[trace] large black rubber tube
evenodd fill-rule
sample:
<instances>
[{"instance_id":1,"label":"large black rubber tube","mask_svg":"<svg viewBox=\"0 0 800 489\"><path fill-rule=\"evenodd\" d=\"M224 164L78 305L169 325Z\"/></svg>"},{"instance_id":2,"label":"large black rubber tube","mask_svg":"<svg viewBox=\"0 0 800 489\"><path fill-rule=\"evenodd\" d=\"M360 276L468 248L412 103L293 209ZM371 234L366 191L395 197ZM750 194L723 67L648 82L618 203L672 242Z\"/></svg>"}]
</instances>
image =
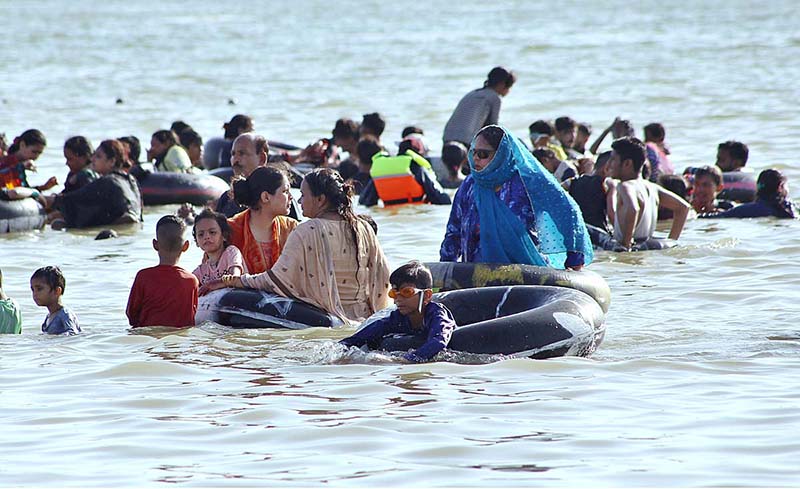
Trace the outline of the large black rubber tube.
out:
<instances>
[{"instance_id":1,"label":"large black rubber tube","mask_svg":"<svg viewBox=\"0 0 800 489\"><path fill-rule=\"evenodd\" d=\"M537 286L510 286L460 290L434 294L434 300L443 304L450 309L458 326L453 333L447 350L478 354L507 355L518 357L545 358L561 356L589 356L602 341L605 331L605 315L597 302L583 292L563 287ZM418 347L425 341L425 337L417 336L397 335L384 338L379 349L386 351L405 351Z\"/></svg>"},{"instance_id":2,"label":"large black rubber tube","mask_svg":"<svg viewBox=\"0 0 800 489\"><path fill-rule=\"evenodd\" d=\"M4 233L26 231L40 228L44 225L45 219L45 212L41 205L35 200L31 198L25 198L26 199L8 201L0 200L0 234Z\"/></svg>"},{"instance_id":3,"label":"large black rubber tube","mask_svg":"<svg viewBox=\"0 0 800 489\"><path fill-rule=\"evenodd\" d=\"M220 195L229 189L228 184L223 180L213 175L164 172L148 172L137 176L144 205L159 205L189 203L195 205L204 205L210 201L218 199Z\"/></svg>"},{"instance_id":4,"label":"large black rubber tube","mask_svg":"<svg viewBox=\"0 0 800 489\"><path fill-rule=\"evenodd\" d=\"M611 291L605 280L598 274L589 270L583 270L579 272L527 265L513 264L465 263L450 262L431 262L424 264L430 268L433 278L433 288L442 291L481 287L505 285L544 285L568 288L578 290L592 297L600 306L605 313L609 309L611 298Z\"/></svg>"},{"instance_id":5,"label":"large black rubber tube","mask_svg":"<svg viewBox=\"0 0 800 489\"><path fill-rule=\"evenodd\" d=\"M616 239L604 230L588 224L586 224L592 242L595 248L611 251L619 252L628 251L645 251L669 249L678 246L678 241L667 238L661 238L655 237L636 242L631 246L630 250L625 249Z\"/></svg>"},{"instance_id":6,"label":"large black rubber tube","mask_svg":"<svg viewBox=\"0 0 800 489\"><path fill-rule=\"evenodd\" d=\"M217 293L219 298L210 298L216 302L212 305L204 304L205 307L213 309L213 313L206 317L220 324L237 328L267 328L300 329L311 327L338 327L343 325L341 320L321 309L303 302L252 289L225 289Z\"/></svg>"}]
</instances>

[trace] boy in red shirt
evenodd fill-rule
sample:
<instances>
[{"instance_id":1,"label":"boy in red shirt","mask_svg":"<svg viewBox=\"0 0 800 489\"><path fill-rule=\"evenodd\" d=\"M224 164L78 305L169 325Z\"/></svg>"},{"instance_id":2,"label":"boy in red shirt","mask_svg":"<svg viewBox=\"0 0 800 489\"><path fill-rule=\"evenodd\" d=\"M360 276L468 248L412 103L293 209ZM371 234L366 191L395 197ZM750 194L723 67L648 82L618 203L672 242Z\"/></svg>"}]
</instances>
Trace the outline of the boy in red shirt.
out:
<instances>
[{"instance_id":1,"label":"boy in red shirt","mask_svg":"<svg viewBox=\"0 0 800 489\"><path fill-rule=\"evenodd\" d=\"M152 243L159 256L159 266L139 270L131 289L126 312L132 327L154 326L163 326L178 327L193 326L198 300L198 281L195 276L177 265L181 254L189 248L189 242L183 238L186 226L183 220L173 214L161 218L156 225L156 238Z\"/></svg>"}]
</instances>

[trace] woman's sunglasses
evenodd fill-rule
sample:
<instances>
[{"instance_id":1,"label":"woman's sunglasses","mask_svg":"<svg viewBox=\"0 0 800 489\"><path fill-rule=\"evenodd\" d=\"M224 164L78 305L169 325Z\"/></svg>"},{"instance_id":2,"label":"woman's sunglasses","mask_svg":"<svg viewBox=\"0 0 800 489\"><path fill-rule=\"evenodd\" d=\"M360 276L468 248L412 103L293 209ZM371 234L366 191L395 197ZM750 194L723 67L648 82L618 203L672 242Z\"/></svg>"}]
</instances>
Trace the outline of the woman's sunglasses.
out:
<instances>
[{"instance_id":1,"label":"woman's sunglasses","mask_svg":"<svg viewBox=\"0 0 800 489\"><path fill-rule=\"evenodd\" d=\"M388 292L388 296L393 299L397 298L399 296L406 298L410 298L419 293L424 291L423 289L419 289L412 287L403 287L405 288L397 289L393 288Z\"/></svg>"},{"instance_id":2,"label":"woman's sunglasses","mask_svg":"<svg viewBox=\"0 0 800 489\"><path fill-rule=\"evenodd\" d=\"M484 149L472 149L473 156L483 160L488 159L495 153L495 151Z\"/></svg>"}]
</instances>

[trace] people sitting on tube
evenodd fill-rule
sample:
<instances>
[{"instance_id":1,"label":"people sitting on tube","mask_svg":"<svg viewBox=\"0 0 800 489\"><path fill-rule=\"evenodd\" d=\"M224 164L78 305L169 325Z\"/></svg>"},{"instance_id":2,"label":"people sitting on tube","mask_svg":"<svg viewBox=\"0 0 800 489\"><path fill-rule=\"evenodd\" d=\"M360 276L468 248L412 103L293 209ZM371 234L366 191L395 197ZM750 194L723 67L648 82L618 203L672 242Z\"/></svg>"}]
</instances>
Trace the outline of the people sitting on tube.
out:
<instances>
[{"instance_id":1,"label":"people sitting on tube","mask_svg":"<svg viewBox=\"0 0 800 489\"><path fill-rule=\"evenodd\" d=\"M188 173L192 171L193 166L190 158L186 151L180 144L177 135L170 130L159 130L154 133L151 138L151 145L147 152L148 160L154 161L155 168L160 172Z\"/></svg>"},{"instance_id":2,"label":"people sitting on tube","mask_svg":"<svg viewBox=\"0 0 800 489\"><path fill-rule=\"evenodd\" d=\"M669 235L669 239L678 239L684 226L690 205L687 202L668 190L643 178L642 171L646 158L645 144L636 137L624 137L612 142L611 176L620 182L616 187L616 194L614 228L614 239L625 249L629 249L636 243L652 238L655 231L659 207L663 207L673 212L673 219Z\"/></svg>"},{"instance_id":3,"label":"people sitting on tube","mask_svg":"<svg viewBox=\"0 0 800 489\"><path fill-rule=\"evenodd\" d=\"M366 345L371 349L379 349L380 343L385 336L400 334L419 337L421 346L403 355L406 360L418 362L430 360L446 347L456 326L452 313L442 304L432 301L432 276L430 270L418 261L413 261L396 269L389 278L391 286L389 297L393 299L396 307L387 316L368 323L355 334L339 342L347 347L360 347Z\"/></svg>"},{"instance_id":4,"label":"people sitting on tube","mask_svg":"<svg viewBox=\"0 0 800 489\"><path fill-rule=\"evenodd\" d=\"M0 158L0 200L18 200L31 197L37 199L42 205L46 205L45 198L41 195L42 191L50 189L58 184L56 177L50 177L44 185L32 186L28 183L27 171L36 171L35 162L43 152L47 144L44 134L36 129L29 129L14 139L6 154Z\"/></svg>"},{"instance_id":5,"label":"people sitting on tube","mask_svg":"<svg viewBox=\"0 0 800 489\"><path fill-rule=\"evenodd\" d=\"M437 181L431 165L419 152L424 152L423 143L419 138L408 137L400 143L397 156L390 156L378 151L371 156L370 179L360 194L359 199L360 204L367 207L377 205L379 198L385 206L414 203L427 203L443 205L451 203L451 198L441 187Z\"/></svg>"},{"instance_id":6,"label":"people sitting on tube","mask_svg":"<svg viewBox=\"0 0 800 489\"><path fill-rule=\"evenodd\" d=\"M778 169L765 169L759 175L757 180L756 201L738 205L728 210L705 214L698 216L705 218L715 217L724 218L739 218L762 217L795 218L799 215L796 205L789 199L787 179Z\"/></svg>"},{"instance_id":7,"label":"people sitting on tube","mask_svg":"<svg viewBox=\"0 0 800 489\"><path fill-rule=\"evenodd\" d=\"M53 228L81 228L113 224L128 224L142 222L142 201L137 180L122 169L126 161L123 144L116 140L103 140L92 156L92 168L100 177L77 190L47 197L50 207L60 213L60 217L52 221Z\"/></svg>"},{"instance_id":8,"label":"people sitting on tube","mask_svg":"<svg viewBox=\"0 0 800 489\"><path fill-rule=\"evenodd\" d=\"M246 274L239 277L224 275L219 283L212 283L207 290L225 287L245 287L259 289L312 304L347 322L360 322L389 304L389 268L381 247L370 224L354 214L352 206L352 186L343 181L339 173L331 169L315 169L305 176L301 188L303 214L310 219L303 222L291 233L277 262L266 272L258 274Z\"/></svg>"},{"instance_id":9,"label":"people sitting on tube","mask_svg":"<svg viewBox=\"0 0 800 489\"><path fill-rule=\"evenodd\" d=\"M132 327L156 326L179 327L194 326L198 301L198 279L178 265L182 253L188 250L190 244L184 237L186 226L183 219L175 215L169 215L161 217L156 225L156 239L151 243L158 254L159 262L158 266L142 269L137 273L129 295L126 314Z\"/></svg>"},{"instance_id":10,"label":"people sitting on tube","mask_svg":"<svg viewBox=\"0 0 800 489\"><path fill-rule=\"evenodd\" d=\"M500 126L487 126L480 131L473 141L469 153L470 173L456 193L440 251L440 261L454 261L496 263L516 263L578 270L591 262L593 256L592 245L578 205L566 193L551 173L538 162L524 144Z\"/></svg>"},{"instance_id":11,"label":"people sitting on tube","mask_svg":"<svg viewBox=\"0 0 800 489\"><path fill-rule=\"evenodd\" d=\"M287 217L292 199L288 177L282 170L269 166L255 168L247 179L236 179L233 184L233 190L236 202L248 208L244 211L227 220L231 229L230 243L241 250L247 270L254 274L263 272L270 269L281 255L288 238L298 225L297 220Z\"/></svg>"},{"instance_id":12,"label":"people sitting on tube","mask_svg":"<svg viewBox=\"0 0 800 489\"><path fill-rule=\"evenodd\" d=\"M718 166L704 166L697 169L693 175L693 184L691 198L692 209L698 214L709 214L729 209L734 205L729 201L717 200L717 196L723 189L723 176L722 172Z\"/></svg>"},{"instance_id":13,"label":"people sitting on tube","mask_svg":"<svg viewBox=\"0 0 800 489\"><path fill-rule=\"evenodd\" d=\"M222 214L206 208L195 218L192 232L196 245L204 252L201 264L192 272L198 279L201 287L207 283L219 279L224 275L233 275L237 276L248 272L239 248L231 243L231 229L226 217Z\"/></svg>"}]
</instances>

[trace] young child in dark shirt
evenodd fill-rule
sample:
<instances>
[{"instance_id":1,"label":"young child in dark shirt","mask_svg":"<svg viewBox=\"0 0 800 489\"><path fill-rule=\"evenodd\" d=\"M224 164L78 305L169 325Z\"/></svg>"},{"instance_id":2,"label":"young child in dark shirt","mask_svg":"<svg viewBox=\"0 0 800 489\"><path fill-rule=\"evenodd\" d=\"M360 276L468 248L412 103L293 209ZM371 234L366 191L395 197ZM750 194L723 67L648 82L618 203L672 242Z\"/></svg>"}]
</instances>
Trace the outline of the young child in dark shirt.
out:
<instances>
[{"instance_id":1,"label":"young child in dark shirt","mask_svg":"<svg viewBox=\"0 0 800 489\"><path fill-rule=\"evenodd\" d=\"M153 326L186 327L194 325L198 299L198 279L192 274L178 266L180 255L188 249L189 243L184 237L186 227L184 220L174 215L168 215L161 218L156 225L156 237L153 241L153 246L159 256L159 266L139 270L130 292L126 313L132 327Z\"/></svg>"},{"instance_id":2,"label":"young child in dark shirt","mask_svg":"<svg viewBox=\"0 0 800 489\"><path fill-rule=\"evenodd\" d=\"M388 295L395 300L396 309L387 316L369 323L355 334L340 341L342 345L359 347L365 345L377 349L382 338L388 335L403 334L423 337L424 343L418 348L405 354L405 360L418 362L431 359L448 345L453 331L456 327L452 314L444 305L432 301L432 277L429 269L416 260L397 268L390 276L391 289Z\"/></svg>"},{"instance_id":3,"label":"young child in dark shirt","mask_svg":"<svg viewBox=\"0 0 800 489\"><path fill-rule=\"evenodd\" d=\"M65 288L65 279L60 269L53 266L46 266L35 271L31 278L30 283L33 298L36 305L48 308L48 314L42 325L42 332L49 334L64 334L73 335L82 332L77 319L73 312L62 305L62 298Z\"/></svg>"}]
</instances>

